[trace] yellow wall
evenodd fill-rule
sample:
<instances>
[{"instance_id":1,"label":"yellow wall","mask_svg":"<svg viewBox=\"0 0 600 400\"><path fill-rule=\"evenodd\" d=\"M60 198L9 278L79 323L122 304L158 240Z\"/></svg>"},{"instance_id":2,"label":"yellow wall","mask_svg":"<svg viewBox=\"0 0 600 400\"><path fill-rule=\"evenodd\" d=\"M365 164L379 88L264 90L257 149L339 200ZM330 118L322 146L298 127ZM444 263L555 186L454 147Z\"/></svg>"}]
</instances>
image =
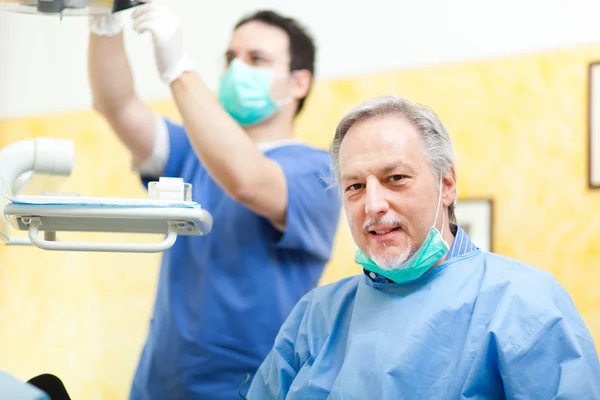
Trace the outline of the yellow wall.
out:
<instances>
[{"instance_id":1,"label":"yellow wall","mask_svg":"<svg viewBox=\"0 0 600 400\"><path fill-rule=\"evenodd\" d=\"M586 70L588 62L600 55L600 46L580 49L448 65L319 83L298 126L300 137L320 147L327 147L339 118L358 102L377 95L400 94L433 107L440 115L453 137L457 158L460 197L493 197L495 204L494 248L497 252L530 263L553 273L570 293L596 340L600 344L600 296L595 286L600 280L600 193L587 190ZM62 377L73 398L98 399L124 399L145 334L154 294L159 257L155 255L52 253L29 248L0 248L0 368L24 379L47 371ZM74 139L77 148L74 174L59 189L89 196L141 197L145 195L134 174L130 172L128 156L101 119L91 111L74 114L15 121L0 121L0 147L18 140L40 136ZM333 259L322 280L328 282L360 271L352 262L354 245L342 218ZM138 237L86 234L82 238L93 240L150 240ZM173 104L159 104L156 108L172 116L176 115Z\"/></svg>"}]
</instances>

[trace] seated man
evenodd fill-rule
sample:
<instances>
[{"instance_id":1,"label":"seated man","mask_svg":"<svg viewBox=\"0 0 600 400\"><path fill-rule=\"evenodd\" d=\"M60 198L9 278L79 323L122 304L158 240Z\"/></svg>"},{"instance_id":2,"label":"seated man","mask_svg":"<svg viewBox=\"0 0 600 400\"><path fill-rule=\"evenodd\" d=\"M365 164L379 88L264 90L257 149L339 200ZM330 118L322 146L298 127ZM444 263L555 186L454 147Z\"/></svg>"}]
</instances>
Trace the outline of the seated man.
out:
<instances>
[{"instance_id":1,"label":"seated man","mask_svg":"<svg viewBox=\"0 0 600 400\"><path fill-rule=\"evenodd\" d=\"M339 123L332 146L332 162L343 196L343 204L354 240L358 247L356 261L363 266L365 273L312 291L299 302L279 332L274 347L255 375L248 395L248 399L484 399L552 399L600 399L600 367L593 339L568 294L550 274L520 262L479 250L455 222L454 208L456 181L453 147L448 133L433 111L400 98L387 97L373 100L359 106Z\"/></svg>"}]
</instances>

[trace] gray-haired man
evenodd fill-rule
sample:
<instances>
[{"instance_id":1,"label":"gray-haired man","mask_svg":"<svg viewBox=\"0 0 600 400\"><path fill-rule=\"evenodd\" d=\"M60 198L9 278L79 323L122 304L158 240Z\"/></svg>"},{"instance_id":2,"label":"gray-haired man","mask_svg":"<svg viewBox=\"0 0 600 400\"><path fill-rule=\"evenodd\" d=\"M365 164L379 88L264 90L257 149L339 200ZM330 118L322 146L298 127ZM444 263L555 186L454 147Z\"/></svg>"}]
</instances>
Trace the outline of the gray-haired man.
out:
<instances>
[{"instance_id":1,"label":"gray-haired man","mask_svg":"<svg viewBox=\"0 0 600 400\"><path fill-rule=\"evenodd\" d=\"M332 147L332 159L352 235L358 247L356 261L364 267L364 274L313 290L300 301L278 334L274 347L254 378L248 399L498 399L596 399L600 398L600 367L593 339L567 293L550 274L517 261L479 250L462 229L455 224L454 209L456 178L452 143L445 128L432 110L401 98L385 97L365 102L349 113L338 126Z\"/></svg>"}]
</instances>

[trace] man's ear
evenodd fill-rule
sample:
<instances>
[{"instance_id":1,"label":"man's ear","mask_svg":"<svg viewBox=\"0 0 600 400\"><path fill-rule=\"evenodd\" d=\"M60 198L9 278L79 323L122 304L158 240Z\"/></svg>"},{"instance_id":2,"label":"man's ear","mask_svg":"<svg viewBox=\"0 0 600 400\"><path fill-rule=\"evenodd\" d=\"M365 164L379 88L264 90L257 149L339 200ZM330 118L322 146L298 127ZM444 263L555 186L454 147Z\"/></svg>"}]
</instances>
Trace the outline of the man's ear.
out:
<instances>
[{"instance_id":1,"label":"man's ear","mask_svg":"<svg viewBox=\"0 0 600 400\"><path fill-rule=\"evenodd\" d=\"M456 185L457 181L456 174L454 167L452 167L449 176L444 176L442 180L442 203L445 208L449 207L453 202L456 191Z\"/></svg>"},{"instance_id":2,"label":"man's ear","mask_svg":"<svg viewBox=\"0 0 600 400\"><path fill-rule=\"evenodd\" d=\"M312 82L313 77L311 72L305 69L301 70L293 71L291 78L292 85L291 86L291 95L293 98L298 100L306 97L309 93Z\"/></svg>"}]
</instances>

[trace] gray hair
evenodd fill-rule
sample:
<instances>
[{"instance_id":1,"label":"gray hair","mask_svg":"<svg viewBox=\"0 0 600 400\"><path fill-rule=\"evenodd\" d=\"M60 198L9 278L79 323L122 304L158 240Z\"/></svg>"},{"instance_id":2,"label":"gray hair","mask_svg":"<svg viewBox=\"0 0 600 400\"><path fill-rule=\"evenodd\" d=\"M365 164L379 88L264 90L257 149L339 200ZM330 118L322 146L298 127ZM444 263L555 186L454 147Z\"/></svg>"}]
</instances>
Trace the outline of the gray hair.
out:
<instances>
[{"instance_id":1,"label":"gray hair","mask_svg":"<svg viewBox=\"0 0 600 400\"><path fill-rule=\"evenodd\" d=\"M346 134L352 126L362 121L374 118L381 118L392 115L404 117L408 121L420 132L425 144L425 155L429 165L436 177L449 177L455 165L455 160L452 142L446 129L434 111L423 105L413 103L401 97L385 96L372 99L359 105L349 112L338 124L330 151L332 159L332 169L338 184L340 180L339 157L340 146ZM450 223L456 223L455 211L456 195L455 191L455 197L448 209Z\"/></svg>"}]
</instances>

